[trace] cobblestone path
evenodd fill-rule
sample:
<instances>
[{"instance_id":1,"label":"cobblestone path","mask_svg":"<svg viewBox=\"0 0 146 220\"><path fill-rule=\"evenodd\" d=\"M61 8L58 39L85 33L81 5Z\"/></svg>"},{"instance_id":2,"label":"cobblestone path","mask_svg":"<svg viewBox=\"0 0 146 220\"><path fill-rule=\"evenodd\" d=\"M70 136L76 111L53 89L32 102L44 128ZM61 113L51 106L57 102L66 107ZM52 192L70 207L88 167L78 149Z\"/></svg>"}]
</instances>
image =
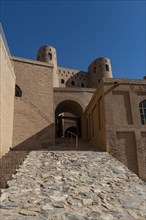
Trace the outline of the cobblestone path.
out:
<instances>
[{"instance_id":1,"label":"cobblestone path","mask_svg":"<svg viewBox=\"0 0 146 220\"><path fill-rule=\"evenodd\" d=\"M2 190L0 214L1 220L82 220L142 220L146 219L146 184L113 157L105 152L78 152L72 151L60 152L34 151L29 154L17 173L12 180L8 182L9 188Z\"/></svg>"}]
</instances>

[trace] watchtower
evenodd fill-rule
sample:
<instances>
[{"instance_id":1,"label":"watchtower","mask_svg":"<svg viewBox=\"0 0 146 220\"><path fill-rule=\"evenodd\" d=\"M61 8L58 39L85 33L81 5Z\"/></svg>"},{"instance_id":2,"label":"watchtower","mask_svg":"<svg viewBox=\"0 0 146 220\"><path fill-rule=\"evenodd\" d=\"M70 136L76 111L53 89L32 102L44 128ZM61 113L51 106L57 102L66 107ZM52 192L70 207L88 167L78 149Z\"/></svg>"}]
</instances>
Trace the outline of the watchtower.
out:
<instances>
[{"instance_id":1,"label":"watchtower","mask_svg":"<svg viewBox=\"0 0 146 220\"><path fill-rule=\"evenodd\" d=\"M57 58L56 49L54 47L50 46L42 46L39 50L37 56L37 60L43 62L47 62L45 63L52 64L53 66L53 87L59 87L58 75L57 72Z\"/></svg>"},{"instance_id":2,"label":"watchtower","mask_svg":"<svg viewBox=\"0 0 146 220\"><path fill-rule=\"evenodd\" d=\"M88 70L89 86L94 88L98 87L97 86L100 82L100 81L103 77L108 78L112 78L112 69L110 60L111 59L102 57L100 58L99 58L95 60L89 65Z\"/></svg>"}]
</instances>

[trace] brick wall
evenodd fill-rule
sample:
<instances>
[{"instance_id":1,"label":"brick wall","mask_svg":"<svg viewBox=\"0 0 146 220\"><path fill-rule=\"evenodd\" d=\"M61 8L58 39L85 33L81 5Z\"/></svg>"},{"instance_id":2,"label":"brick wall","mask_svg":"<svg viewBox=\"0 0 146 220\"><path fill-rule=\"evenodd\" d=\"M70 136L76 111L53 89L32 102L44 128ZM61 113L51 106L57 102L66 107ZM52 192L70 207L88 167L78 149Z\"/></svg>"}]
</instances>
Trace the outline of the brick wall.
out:
<instances>
[{"instance_id":1,"label":"brick wall","mask_svg":"<svg viewBox=\"0 0 146 220\"><path fill-rule=\"evenodd\" d=\"M12 141L13 121L14 101L15 81L15 75L13 69L12 63L11 63L6 49L0 34L0 157L9 151L10 147L12 147Z\"/></svg>"},{"instance_id":2,"label":"brick wall","mask_svg":"<svg viewBox=\"0 0 146 220\"><path fill-rule=\"evenodd\" d=\"M53 68L50 64L13 57L12 58L15 72L16 76L16 83L22 91L22 97L15 97L14 125L13 140L13 147L21 149L28 148L26 149L39 148L43 148L55 143L54 142L54 129L53 96L53 76L52 72Z\"/></svg>"}]
</instances>

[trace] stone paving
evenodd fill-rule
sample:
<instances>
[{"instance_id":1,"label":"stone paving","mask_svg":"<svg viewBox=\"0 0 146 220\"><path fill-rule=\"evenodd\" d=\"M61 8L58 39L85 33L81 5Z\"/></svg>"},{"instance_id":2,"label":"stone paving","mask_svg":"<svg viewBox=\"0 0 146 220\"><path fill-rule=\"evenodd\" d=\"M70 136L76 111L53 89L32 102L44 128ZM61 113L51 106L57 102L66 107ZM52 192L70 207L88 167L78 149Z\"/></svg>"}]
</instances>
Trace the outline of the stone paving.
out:
<instances>
[{"instance_id":1,"label":"stone paving","mask_svg":"<svg viewBox=\"0 0 146 220\"><path fill-rule=\"evenodd\" d=\"M0 214L1 220L118 220L142 220L146 219L146 183L139 179L136 175L131 172L123 165L106 152L82 152L68 151L62 152L32 151L27 157L23 164L15 175L13 175L13 179L8 182L9 188L2 190Z\"/></svg>"}]
</instances>

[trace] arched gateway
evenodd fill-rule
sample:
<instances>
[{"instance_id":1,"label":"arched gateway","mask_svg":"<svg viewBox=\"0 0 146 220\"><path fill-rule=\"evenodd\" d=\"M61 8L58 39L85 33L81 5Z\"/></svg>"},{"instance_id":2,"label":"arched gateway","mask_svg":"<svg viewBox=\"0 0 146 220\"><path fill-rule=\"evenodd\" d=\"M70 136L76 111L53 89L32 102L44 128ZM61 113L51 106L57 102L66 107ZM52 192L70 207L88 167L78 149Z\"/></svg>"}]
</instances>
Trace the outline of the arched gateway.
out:
<instances>
[{"instance_id":1,"label":"arched gateway","mask_svg":"<svg viewBox=\"0 0 146 220\"><path fill-rule=\"evenodd\" d=\"M71 131L80 137L82 137L84 132L83 131L83 122L84 124L83 115L83 110L80 104L75 101L71 100L66 100L61 102L60 102L56 108L55 113L55 131L56 137L65 137L66 135L66 130Z\"/></svg>"}]
</instances>

